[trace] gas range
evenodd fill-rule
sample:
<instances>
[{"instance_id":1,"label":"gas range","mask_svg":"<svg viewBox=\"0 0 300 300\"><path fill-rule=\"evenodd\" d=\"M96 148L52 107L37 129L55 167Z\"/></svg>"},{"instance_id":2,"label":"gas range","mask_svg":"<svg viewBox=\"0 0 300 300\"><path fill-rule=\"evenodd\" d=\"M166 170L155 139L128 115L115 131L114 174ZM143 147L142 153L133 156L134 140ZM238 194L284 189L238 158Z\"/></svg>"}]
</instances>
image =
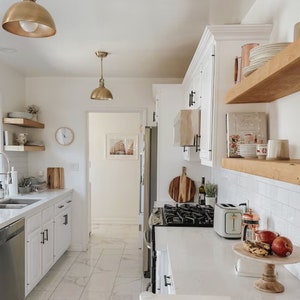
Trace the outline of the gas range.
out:
<instances>
[{"instance_id":1,"label":"gas range","mask_svg":"<svg viewBox=\"0 0 300 300\"><path fill-rule=\"evenodd\" d=\"M150 223L152 223L148 225L157 225L178 226L209 227L213 227L214 212L214 208L212 206L206 205L190 204L187 203L179 205L180 204L173 205L165 204L163 208L158 208L153 212Z\"/></svg>"}]
</instances>

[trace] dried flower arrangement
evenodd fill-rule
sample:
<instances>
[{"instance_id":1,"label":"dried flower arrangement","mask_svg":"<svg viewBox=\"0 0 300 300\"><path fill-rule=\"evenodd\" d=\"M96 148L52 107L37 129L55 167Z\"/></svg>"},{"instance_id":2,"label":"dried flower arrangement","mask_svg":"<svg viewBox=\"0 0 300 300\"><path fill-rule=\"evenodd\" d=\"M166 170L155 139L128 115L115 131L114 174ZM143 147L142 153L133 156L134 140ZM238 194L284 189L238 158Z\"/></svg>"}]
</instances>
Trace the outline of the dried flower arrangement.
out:
<instances>
[{"instance_id":1,"label":"dried flower arrangement","mask_svg":"<svg viewBox=\"0 0 300 300\"><path fill-rule=\"evenodd\" d=\"M27 105L27 109L26 107L27 112L33 114L37 114L39 111L39 107L36 105L29 105L28 107Z\"/></svg>"}]
</instances>

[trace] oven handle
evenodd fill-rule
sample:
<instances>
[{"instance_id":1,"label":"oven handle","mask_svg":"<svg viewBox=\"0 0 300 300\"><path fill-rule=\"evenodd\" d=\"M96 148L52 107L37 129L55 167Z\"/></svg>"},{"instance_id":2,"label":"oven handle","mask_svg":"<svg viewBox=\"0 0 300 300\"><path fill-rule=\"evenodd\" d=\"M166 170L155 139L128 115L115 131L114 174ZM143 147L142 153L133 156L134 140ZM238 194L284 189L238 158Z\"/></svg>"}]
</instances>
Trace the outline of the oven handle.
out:
<instances>
[{"instance_id":1,"label":"oven handle","mask_svg":"<svg viewBox=\"0 0 300 300\"><path fill-rule=\"evenodd\" d=\"M151 249L151 244L147 239L147 235L148 237L150 233L150 229L148 229L144 231L143 237L144 243L148 249Z\"/></svg>"}]
</instances>

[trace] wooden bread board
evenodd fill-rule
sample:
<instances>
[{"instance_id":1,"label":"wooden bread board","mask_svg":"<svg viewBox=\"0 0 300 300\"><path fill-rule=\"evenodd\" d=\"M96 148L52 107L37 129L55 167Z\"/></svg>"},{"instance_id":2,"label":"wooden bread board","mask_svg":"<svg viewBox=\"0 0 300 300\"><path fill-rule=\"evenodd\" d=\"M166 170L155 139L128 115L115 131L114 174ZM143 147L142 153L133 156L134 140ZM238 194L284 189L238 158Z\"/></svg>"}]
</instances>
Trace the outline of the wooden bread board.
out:
<instances>
[{"instance_id":1,"label":"wooden bread board","mask_svg":"<svg viewBox=\"0 0 300 300\"><path fill-rule=\"evenodd\" d=\"M196 189L194 181L187 177L186 173L186 169L187 168L183 167L181 176L178 176L173 179L170 183L169 188L169 196L174 200L179 203L189 202L190 201L194 200Z\"/></svg>"},{"instance_id":2,"label":"wooden bread board","mask_svg":"<svg viewBox=\"0 0 300 300\"><path fill-rule=\"evenodd\" d=\"M47 184L49 189L63 189L64 187L64 168L58 167L51 167L47 168Z\"/></svg>"}]
</instances>

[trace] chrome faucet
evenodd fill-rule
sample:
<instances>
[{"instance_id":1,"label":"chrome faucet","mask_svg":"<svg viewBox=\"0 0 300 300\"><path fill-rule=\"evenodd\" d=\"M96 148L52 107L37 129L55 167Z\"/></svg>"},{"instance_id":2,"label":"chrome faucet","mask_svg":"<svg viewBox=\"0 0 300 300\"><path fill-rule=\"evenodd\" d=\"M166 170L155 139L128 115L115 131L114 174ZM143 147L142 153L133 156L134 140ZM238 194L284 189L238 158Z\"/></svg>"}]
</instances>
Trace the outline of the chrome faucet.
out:
<instances>
[{"instance_id":1,"label":"chrome faucet","mask_svg":"<svg viewBox=\"0 0 300 300\"><path fill-rule=\"evenodd\" d=\"M12 183L11 170L10 162L8 157L5 153L0 151L0 155L2 155L6 162L7 166L7 172L0 172L0 175L6 175L7 177L7 183L10 184Z\"/></svg>"}]
</instances>

